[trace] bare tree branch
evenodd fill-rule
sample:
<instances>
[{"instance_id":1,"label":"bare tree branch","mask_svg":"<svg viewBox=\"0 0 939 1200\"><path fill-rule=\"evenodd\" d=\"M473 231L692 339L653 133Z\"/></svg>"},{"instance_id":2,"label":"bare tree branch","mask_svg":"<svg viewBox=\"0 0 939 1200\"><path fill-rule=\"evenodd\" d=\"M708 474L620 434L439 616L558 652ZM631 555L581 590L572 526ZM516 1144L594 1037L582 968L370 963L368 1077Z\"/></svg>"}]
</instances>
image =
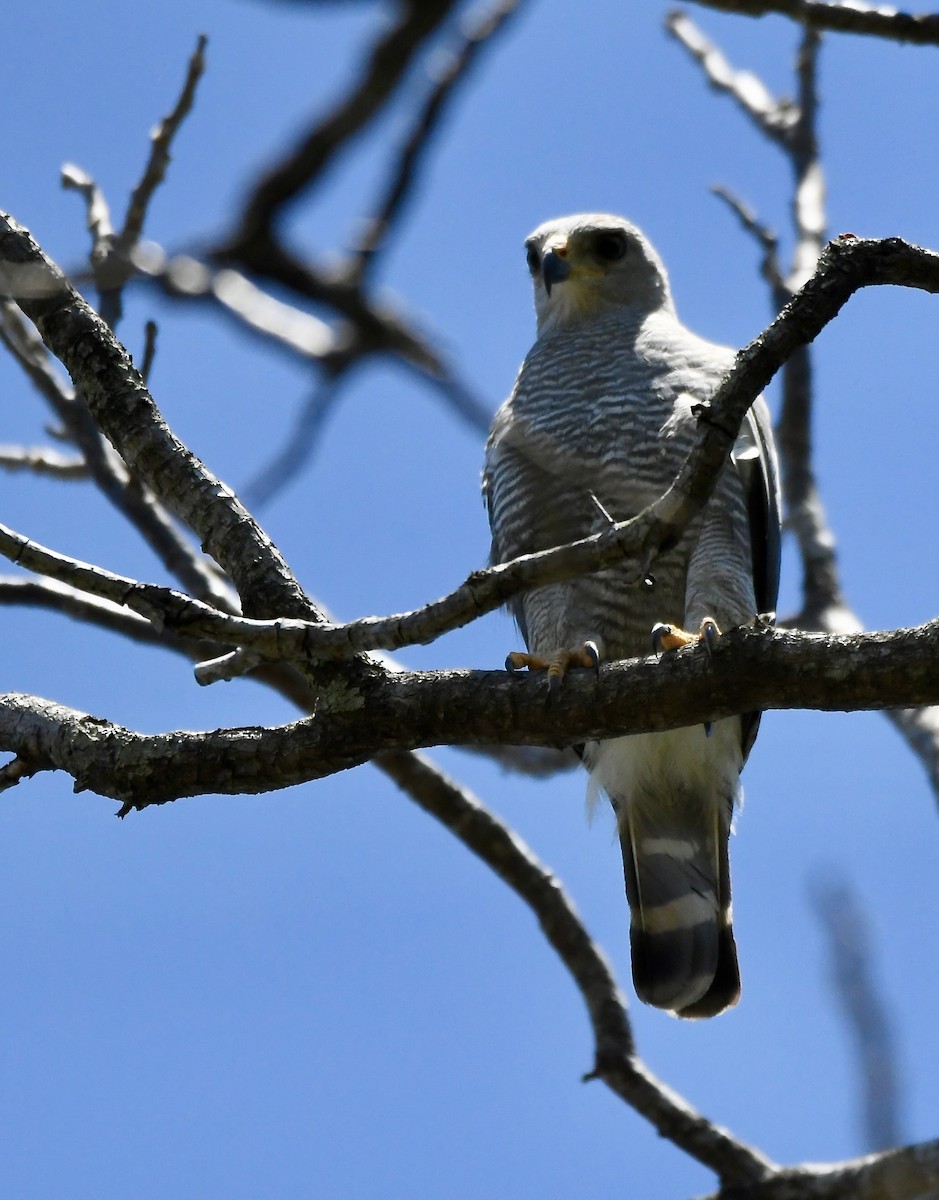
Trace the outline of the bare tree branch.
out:
<instances>
[{"instance_id":1,"label":"bare tree branch","mask_svg":"<svg viewBox=\"0 0 939 1200\"><path fill-rule=\"evenodd\" d=\"M795 349L812 340L860 287L890 283L939 292L939 254L892 239L862 241L851 238L832 243L820 259L816 273L768 328L738 354L736 365L701 412L699 439L665 496L636 517L586 539L474 573L456 592L411 613L364 619L336 627L323 621L320 613L302 615L303 624L236 622L167 590L143 588L134 581L112 576L108 585L124 590L187 636L203 636L222 641L250 641L254 648L279 656L285 653L323 658L346 657L368 650L399 648L404 645L427 642L498 607L523 590L598 569L628 557L636 558L636 579L642 579L662 546L671 544L705 502L734 441L747 408ZM146 395L149 419L144 435L157 441L161 455L176 444ZM196 483L206 490L218 486L199 463ZM55 572L51 558L43 566L33 546L29 563L37 570ZM95 592L100 573L92 571L83 585ZM278 556L270 570L287 571ZM76 583L78 578L69 565L66 581ZM223 526L231 519L231 509L222 510ZM69 353L67 337L60 346L64 356ZM112 591L108 598L131 604ZM250 537L244 554L257 545ZM322 625L320 629L309 628L305 621Z\"/></svg>"},{"instance_id":2,"label":"bare tree branch","mask_svg":"<svg viewBox=\"0 0 939 1200\"><path fill-rule=\"evenodd\" d=\"M110 503L128 519L175 577L194 595L227 611L232 610L235 597L171 521L167 513L150 492L131 479L125 463L101 435L82 399L66 385L53 368L50 356L33 327L25 322L14 300L0 300L0 339L61 422L68 439L81 451L93 480ZM0 293L3 289L3 271L0 267Z\"/></svg>"},{"instance_id":3,"label":"bare tree branch","mask_svg":"<svg viewBox=\"0 0 939 1200\"><path fill-rule=\"evenodd\" d=\"M126 461L133 474L154 491L173 512L196 532L206 550L218 561L259 616L295 615L316 621L319 614L294 579L282 557L232 491L221 484L171 431L163 420L127 354L109 328L85 302L22 227L5 214L0 214L0 290L13 298L36 325L44 341L66 367L84 397L97 424Z\"/></svg>"},{"instance_id":4,"label":"bare tree branch","mask_svg":"<svg viewBox=\"0 0 939 1200\"><path fill-rule=\"evenodd\" d=\"M797 348L786 362L782 375L783 404L777 428L777 444L780 454L787 527L797 535L803 567L803 601L800 613L781 622L786 626L837 633L857 632L863 626L845 599L840 582L835 540L817 484L813 463L811 425L812 401L811 360L808 345ZM794 175L793 221L796 239L793 267L785 279L779 267L776 240L751 211L724 188L713 189L729 205L748 232L757 239L763 253L762 274L770 286L775 311L787 304L796 288L816 269L825 238L824 183L816 132L818 100L817 75L819 41L816 29L808 27L803 32L797 63L798 103L791 107L792 122L785 137L774 137L786 154ZM922 762L939 797L939 712L906 709L886 714ZM720 55L681 13L673 18L686 33L698 56Z\"/></svg>"},{"instance_id":5,"label":"bare tree branch","mask_svg":"<svg viewBox=\"0 0 939 1200\"><path fill-rule=\"evenodd\" d=\"M709 1200L934 1200L939 1193L939 1139L845 1162L787 1168L762 1182L724 1187Z\"/></svg>"},{"instance_id":6,"label":"bare tree branch","mask_svg":"<svg viewBox=\"0 0 939 1200\"><path fill-rule=\"evenodd\" d=\"M860 710L939 702L939 620L913 629L835 637L747 627L724 633L710 658L702 649L612 664L598 673L580 672L567 678L562 696L552 701L542 677L495 672L386 672L377 668L335 680L318 694L314 715L289 725L195 733L181 731L150 737L37 698L10 694L0 698L0 747L72 774L79 786L122 801L127 809L208 792L239 794L272 790L323 777L361 763L386 750L411 750L433 745L489 745L496 743L553 746L704 723L741 712L796 707L833 711Z\"/></svg>"},{"instance_id":7,"label":"bare tree branch","mask_svg":"<svg viewBox=\"0 0 939 1200\"><path fill-rule=\"evenodd\" d=\"M158 329L157 323L152 320L148 320L145 325L145 342L140 371L143 382L148 385L155 357Z\"/></svg>"},{"instance_id":8,"label":"bare tree branch","mask_svg":"<svg viewBox=\"0 0 939 1200\"><path fill-rule=\"evenodd\" d=\"M88 228L92 235L91 265L99 297L100 316L114 330L122 317L122 290L133 272L132 252L140 238L148 208L158 186L163 181L170 158L170 147L179 127L192 108L197 85L205 66L204 51L208 39L201 34L189 64L182 91L173 110L156 126L151 135L151 150L142 178L132 192L122 230L116 232L111 223L110 212L104 195L91 176L79 167L69 164L63 167L61 177L63 187L78 191L86 198Z\"/></svg>"},{"instance_id":9,"label":"bare tree branch","mask_svg":"<svg viewBox=\"0 0 939 1200\"><path fill-rule=\"evenodd\" d=\"M794 118L791 102L774 98L759 78L750 72L733 69L723 54L697 27L685 13L676 10L666 17L666 28L699 63L712 87L733 97L741 111L753 121L759 131L772 140L785 144Z\"/></svg>"},{"instance_id":10,"label":"bare tree branch","mask_svg":"<svg viewBox=\"0 0 939 1200\"><path fill-rule=\"evenodd\" d=\"M194 51L189 61L185 81L175 106L157 125L150 135L151 151L143 175L131 194L120 238L125 253L137 242L142 234L147 212L156 190L163 181L171 157L170 153L173 141L181 125L192 109L198 84L205 68L206 35L200 34Z\"/></svg>"},{"instance_id":11,"label":"bare tree branch","mask_svg":"<svg viewBox=\"0 0 939 1200\"><path fill-rule=\"evenodd\" d=\"M729 207L745 230L754 238L762 251L761 274L772 290L774 311L779 311L791 298L792 292L784 280L779 258L779 244L777 235L760 221L753 210L723 185L716 185L711 188L712 193Z\"/></svg>"},{"instance_id":12,"label":"bare tree branch","mask_svg":"<svg viewBox=\"0 0 939 1200\"><path fill-rule=\"evenodd\" d=\"M773 13L787 16L802 25L813 29L873 36L896 41L924 45L939 45L939 14L911 14L886 6L872 6L857 0L846 3L829 0L695 0L695 2L711 8L738 15L758 17Z\"/></svg>"},{"instance_id":13,"label":"bare tree branch","mask_svg":"<svg viewBox=\"0 0 939 1200\"><path fill-rule=\"evenodd\" d=\"M376 764L502 878L533 911L546 937L567 969L585 1001L595 1037L595 1065L588 1078L598 1078L652 1124L660 1134L716 1172L722 1179L747 1181L765 1178L774 1167L767 1159L697 1113L688 1104L654 1077L635 1054L624 1001L604 955L591 939L560 883L521 841L471 795L418 754L381 754Z\"/></svg>"}]
</instances>

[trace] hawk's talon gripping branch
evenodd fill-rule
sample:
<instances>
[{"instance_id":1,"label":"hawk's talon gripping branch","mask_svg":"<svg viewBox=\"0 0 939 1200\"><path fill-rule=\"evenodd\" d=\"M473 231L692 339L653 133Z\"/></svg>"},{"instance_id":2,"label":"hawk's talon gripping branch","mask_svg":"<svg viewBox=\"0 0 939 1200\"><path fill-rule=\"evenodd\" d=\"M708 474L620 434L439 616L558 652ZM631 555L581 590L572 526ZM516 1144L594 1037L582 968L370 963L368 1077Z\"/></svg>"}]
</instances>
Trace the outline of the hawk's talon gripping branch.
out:
<instances>
[{"instance_id":1,"label":"hawk's talon gripping branch","mask_svg":"<svg viewBox=\"0 0 939 1200\"><path fill-rule=\"evenodd\" d=\"M702 642L710 656L721 632L715 620L706 616L702 621L698 634L692 633L673 625L659 622L654 625L651 634L653 652L658 655L666 651L679 649Z\"/></svg>"},{"instance_id":2,"label":"hawk's talon gripping branch","mask_svg":"<svg viewBox=\"0 0 939 1200\"><path fill-rule=\"evenodd\" d=\"M594 641L585 641L580 647L569 649L560 649L550 658L524 652L510 652L505 659L506 670L514 672L525 669L534 670L546 670L550 689L555 694L559 689L569 667L584 667L599 672L600 659L598 647Z\"/></svg>"}]
</instances>

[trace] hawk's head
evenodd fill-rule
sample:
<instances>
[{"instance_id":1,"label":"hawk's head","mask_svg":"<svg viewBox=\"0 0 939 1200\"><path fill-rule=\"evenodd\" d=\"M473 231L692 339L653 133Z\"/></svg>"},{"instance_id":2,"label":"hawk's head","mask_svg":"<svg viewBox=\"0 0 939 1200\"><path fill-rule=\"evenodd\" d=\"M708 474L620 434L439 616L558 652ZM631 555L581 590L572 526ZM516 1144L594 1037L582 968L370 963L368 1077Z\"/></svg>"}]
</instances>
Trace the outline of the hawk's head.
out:
<instances>
[{"instance_id":1,"label":"hawk's head","mask_svg":"<svg viewBox=\"0 0 939 1200\"><path fill-rule=\"evenodd\" d=\"M526 240L527 261L533 280L539 330L572 320L581 320L621 307L630 307L643 314L671 305L667 273L656 252L638 228L621 218L606 214L580 214L543 223Z\"/></svg>"}]
</instances>

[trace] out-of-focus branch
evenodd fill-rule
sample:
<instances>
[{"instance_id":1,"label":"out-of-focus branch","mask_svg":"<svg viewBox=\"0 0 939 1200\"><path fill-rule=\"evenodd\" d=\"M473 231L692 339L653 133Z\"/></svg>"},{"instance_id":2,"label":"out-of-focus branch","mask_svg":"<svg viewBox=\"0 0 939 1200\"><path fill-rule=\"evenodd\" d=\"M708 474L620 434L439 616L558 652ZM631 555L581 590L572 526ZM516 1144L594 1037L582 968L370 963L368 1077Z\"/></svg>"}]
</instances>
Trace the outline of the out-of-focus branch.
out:
<instances>
[{"instance_id":1,"label":"out-of-focus branch","mask_svg":"<svg viewBox=\"0 0 939 1200\"><path fill-rule=\"evenodd\" d=\"M935 795L939 800L939 708L930 707L926 708L907 708L887 710L885 716L891 721L919 759L928 776Z\"/></svg>"},{"instance_id":2,"label":"out-of-focus branch","mask_svg":"<svg viewBox=\"0 0 939 1200\"><path fill-rule=\"evenodd\" d=\"M46 475L61 479L88 479L89 473L87 465L81 456L67 455L48 447L31 447L8 445L0 445L0 469L7 471L26 471L38 475Z\"/></svg>"},{"instance_id":3,"label":"out-of-focus branch","mask_svg":"<svg viewBox=\"0 0 939 1200\"><path fill-rule=\"evenodd\" d=\"M395 162L381 202L375 215L368 220L347 268L352 278L361 282L378 252L386 242L393 223L400 216L406 199L413 191L421 163L440 124L448 103L452 98L459 84L467 78L482 49L491 43L519 6L520 0L500 0L496 7L482 16L465 34L462 44L440 71L436 82L415 119L411 130Z\"/></svg>"},{"instance_id":4,"label":"out-of-focus branch","mask_svg":"<svg viewBox=\"0 0 939 1200\"><path fill-rule=\"evenodd\" d=\"M227 257L254 263L270 241L270 231L285 206L317 181L333 158L381 111L407 71L415 56L428 39L449 15L456 0L422 0L418 3L401 2L398 8L398 20L374 42L367 64L350 91L329 114L317 121L295 147L259 180L245 204L238 227L227 248Z\"/></svg>"},{"instance_id":5,"label":"out-of-focus branch","mask_svg":"<svg viewBox=\"0 0 939 1200\"><path fill-rule=\"evenodd\" d=\"M136 252L134 259L137 269L158 284L169 297L191 300L203 300L215 303L222 314L235 320L240 328L305 359L316 362L341 352L346 340L343 330L333 328L324 321L276 298L257 286L242 273L231 268L216 270L188 255L168 257L151 243Z\"/></svg>"},{"instance_id":6,"label":"out-of-focus branch","mask_svg":"<svg viewBox=\"0 0 939 1200\"><path fill-rule=\"evenodd\" d=\"M939 14L911 14L883 5L872 6L857 0L848 3L832 0L694 0L710 8L739 15L759 17L769 14L783 15L811 29L865 35L920 45L939 45Z\"/></svg>"},{"instance_id":7,"label":"out-of-focus branch","mask_svg":"<svg viewBox=\"0 0 939 1200\"><path fill-rule=\"evenodd\" d=\"M271 461L265 464L243 491L247 503L252 509L261 507L287 486L310 460L341 394L340 390L345 371L327 370L315 391L305 402L282 449Z\"/></svg>"},{"instance_id":8,"label":"out-of-focus branch","mask_svg":"<svg viewBox=\"0 0 939 1200\"><path fill-rule=\"evenodd\" d=\"M868 924L847 884L826 881L813 888L815 907L828 939L833 988L844 1013L846 1024L854 1037L860 1069L864 1140L871 1151L896 1147L902 1143L899 1114L900 1089L896 1061L896 1053L886 1007L872 976Z\"/></svg>"}]
</instances>

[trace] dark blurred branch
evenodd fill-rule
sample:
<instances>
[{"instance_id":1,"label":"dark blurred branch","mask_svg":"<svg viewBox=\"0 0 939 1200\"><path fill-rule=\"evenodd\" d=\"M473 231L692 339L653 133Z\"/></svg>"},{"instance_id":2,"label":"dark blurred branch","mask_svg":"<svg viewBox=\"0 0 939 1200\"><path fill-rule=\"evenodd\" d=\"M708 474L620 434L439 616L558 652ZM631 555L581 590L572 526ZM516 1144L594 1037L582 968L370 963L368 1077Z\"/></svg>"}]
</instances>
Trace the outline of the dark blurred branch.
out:
<instances>
[{"instance_id":1,"label":"dark blurred branch","mask_svg":"<svg viewBox=\"0 0 939 1200\"><path fill-rule=\"evenodd\" d=\"M385 106L422 46L450 14L456 0L422 0L412 3L402 0L398 7L398 20L374 43L367 63L350 92L332 111L316 123L294 148L262 177L245 204L237 230L227 246L226 257L255 264L271 240L271 229L286 205L318 181L328 164Z\"/></svg>"},{"instance_id":2,"label":"dark blurred branch","mask_svg":"<svg viewBox=\"0 0 939 1200\"><path fill-rule=\"evenodd\" d=\"M695 2L713 9L744 16L759 17L769 14L783 15L811 29L874 36L885 39L924 45L939 45L939 14L911 14L882 5L872 6L857 0L846 3L827 0L695 0Z\"/></svg>"},{"instance_id":3,"label":"dark blurred branch","mask_svg":"<svg viewBox=\"0 0 939 1200\"><path fill-rule=\"evenodd\" d=\"M869 925L853 894L846 884L823 880L813 888L814 905L828 939L833 988L849 1029L853 1036L860 1068L864 1142L870 1150L890 1149L901 1144L899 1109L901 1092L896 1061L896 1049L886 1007L873 977Z\"/></svg>"},{"instance_id":4,"label":"dark blurred branch","mask_svg":"<svg viewBox=\"0 0 939 1200\"><path fill-rule=\"evenodd\" d=\"M412 128L394 164L383 198L375 215L366 222L362 236L353 251L348 268L351 278L361 282L388 237L393 223L400 215L407 199L413 192L421 163L440 124L448 103L453 97L458 85L466 80L482 49L491 43L516 10L521 0L502 0L492 11L485 14L466 32L462 45L450 58L414 120Z\"/></svg>"},{"instance_id":5,"label":"dark blurred branch","mask_svg":"<svg viewBox=\"0 0 939 1200\"><path fill-rule=\"evenodd\" d=\"M311 396L306 400L282 450L258 472L242 492L250 508L260 508L291 483L312 458L317 445L340 396L341 383L345 375L344 371L327 371Z\"/></svg>"}]
</instances>

